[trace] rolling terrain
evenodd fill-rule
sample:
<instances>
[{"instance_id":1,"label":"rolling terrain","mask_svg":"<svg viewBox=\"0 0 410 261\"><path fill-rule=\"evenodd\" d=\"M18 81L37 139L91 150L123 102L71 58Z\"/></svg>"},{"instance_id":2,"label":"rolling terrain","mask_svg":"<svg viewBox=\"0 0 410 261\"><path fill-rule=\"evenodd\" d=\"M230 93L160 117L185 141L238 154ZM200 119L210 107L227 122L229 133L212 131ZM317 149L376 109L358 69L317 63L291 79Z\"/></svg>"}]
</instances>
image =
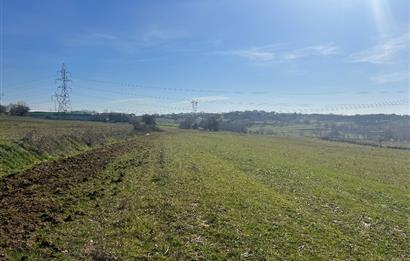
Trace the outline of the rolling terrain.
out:
<instances>
[{"instance_id":1,"label":"rolling terrain","mask_svg":"<svg viewBox=\"0 0 410 261\"><path fill-rule=\"evenodd\" d=\"M93 122L65 121L58 121L34 119L29 117L20 117L4 116L0 115L0 177L9 173L23 170L40 162L64 157L81 153L91 148L120 140L125 139L133 135L131 124L110 124Z\"/></svg>"},{"instance_id":2,"label":"rolling terrain","mask_svg":"<svg viewBox=\"0 0 410 261\"><path fill-rule=\"evenodd\" d=\"M163 132L145 136L137 136L126 142L119 142L64 159L46 162L25 171L1 179L0 210L1 234L0 253L12 259L26 258L79 260L83 259L106 260L142 258L167 259L322 259L360 259L367 260L388 259L405 260L409 258L410 230L410 153L406 151L292 137L286 138L263 136L176 130L169 127Z\"/></svg>"}]
</instances>

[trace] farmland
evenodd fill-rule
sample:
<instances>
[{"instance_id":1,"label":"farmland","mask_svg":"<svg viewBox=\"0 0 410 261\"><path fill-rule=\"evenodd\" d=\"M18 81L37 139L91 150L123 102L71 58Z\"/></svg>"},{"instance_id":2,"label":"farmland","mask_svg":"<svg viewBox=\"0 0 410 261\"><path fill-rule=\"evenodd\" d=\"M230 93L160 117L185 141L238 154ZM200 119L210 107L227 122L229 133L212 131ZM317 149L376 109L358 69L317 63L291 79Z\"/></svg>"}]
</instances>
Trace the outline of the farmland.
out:
<instances>
[{"instance_id":1,"label":"farmland","mask_svg":"<svg viewBox=\"0 0 410 261\"><path fill-rule=\"evenodd\" d=\"M0 177L8 173L24 169L36 163L46 160L55 159L82 152L93 147L128 137L132 134L132 128L130 124L109 124L89 122L40 120L27 117L13 117L0 115Z\"/></svg>"},{"instance_id":2,"label":"farmland","mask_svg":"<svg viewBox=\"0 0 410 261\"><path fill-rule=\"evenodd\" d=\"M150 1L48 1L0 0L0 261L55 260L73 261L156 260L350 260L377 260L410 261L410 59L410 1L377 0L349 1L212 0Z\"/></svg>"},{"instance_id":3,"label":"farmland","mask_svg":"<svg viewBox=\"0 0 410 261\"><path fill-rule=\"evenodd\" d=\"M1 181L0 203L9 206L0 212L0 221L4 229L0 241L0 252L11 258L95 259L99 260L144 258L165 259L338 259L393 259L404 260L410 257L407 246L410 242L410 155L408 151L356 145L305 138L223 133L213 133L165 128L165 131L147 136L137 136L126 142L118 142L64 159L46 162L16 175L8 176ZM18 191L18 201L13 199ZM27 209L31 209L32 214L27 214Z\"/></svg>"},{"instance_id":4,"label":"farmland","mask_svg":"<svg viewBox=\"0 0 410 261\"><path fill-rule=\"evenodd\" d=\"M219 122L218 129L228 131L261 135L268 135L286 137L306 137L343 142L374 146L404 149L410 149L410 118L406 115L357 115L313 114L283 113L256 111L237 111L219 114L201 113L194 116L187 114L179 114L161 115L160 121L169 124L175 123L179 124L181 128L188 129L194 129L199 126L208 118L213 117Z\"/></svg>"}]
</instances>

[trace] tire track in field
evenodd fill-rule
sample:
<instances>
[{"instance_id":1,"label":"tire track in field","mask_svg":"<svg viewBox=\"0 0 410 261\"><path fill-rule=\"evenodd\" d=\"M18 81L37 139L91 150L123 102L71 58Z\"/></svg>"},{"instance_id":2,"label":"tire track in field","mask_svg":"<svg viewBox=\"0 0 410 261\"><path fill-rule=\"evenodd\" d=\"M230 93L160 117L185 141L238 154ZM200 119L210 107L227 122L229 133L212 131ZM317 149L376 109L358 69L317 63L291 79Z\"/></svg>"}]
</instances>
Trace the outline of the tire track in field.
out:
<instances>
[{"instance_id":1,"label":"tire track in field","mask_svg":"<svg viewBox=\"0 0 410 261\"><path fill-rule=\"evenodd\" d=\"M11 250L26 249L30 244L29 240L31 233L48 224L58 223L64 213L65 208L73 202L61 201L62 196L69 193L70 188L93 178L106 169L110 162L117 157L129 151L137 146L142 146L138 140L133 140L114 144L92 150L79 155L55 161L43 163L23 172L7 176L0 179L0 259L5 257L5 253L7 249Z\"/></svg>"}]
</instances>

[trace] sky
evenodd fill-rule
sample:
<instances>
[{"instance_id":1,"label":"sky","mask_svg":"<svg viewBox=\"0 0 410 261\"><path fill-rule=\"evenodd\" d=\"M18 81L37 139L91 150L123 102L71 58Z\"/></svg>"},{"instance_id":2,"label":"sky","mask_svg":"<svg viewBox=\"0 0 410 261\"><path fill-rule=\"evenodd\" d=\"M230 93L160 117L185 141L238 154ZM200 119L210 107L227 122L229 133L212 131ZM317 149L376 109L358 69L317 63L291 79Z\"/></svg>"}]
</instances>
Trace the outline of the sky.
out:
<instances>
[{"instance_id":1,"label":"sky","mask_svg":"<svg viewBox=\"0 0 410 261\"><path fill-rule=\"evenodd\" d=\"M153 113L192 112L191 100L198 100L198 112L225 112L237 110L260 110L286 112L352 114L383 113L409 114L409 0L403 0L213 0L151 0L147 1L71 0L1 0L1 32L0 83L3 103L24 101L34 110L55 110L52 97L57 88L58 71L64 62L71 74L71 102L73 110L115 111L140 114Z\"/></svg>"}]
</instances>

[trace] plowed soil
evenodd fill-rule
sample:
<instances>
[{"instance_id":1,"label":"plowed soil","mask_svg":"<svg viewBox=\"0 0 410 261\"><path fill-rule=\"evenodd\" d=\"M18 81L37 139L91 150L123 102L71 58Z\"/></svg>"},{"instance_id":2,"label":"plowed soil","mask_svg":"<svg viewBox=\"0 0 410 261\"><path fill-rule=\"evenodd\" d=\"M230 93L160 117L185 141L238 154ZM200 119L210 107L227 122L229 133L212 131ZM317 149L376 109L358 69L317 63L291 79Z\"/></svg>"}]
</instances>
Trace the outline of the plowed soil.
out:
<instances>
[{"instance_id":1,"label":"plowed soil","mask_svg":"<svg viewBox=\"0 0 410 261\"><path fill-rule=\"evenodd\" d=\"M100 173L104 170L113 159L125 153L137 145L136 141L128 141L95 149L79 155L51 162L43 163L23 172L10 175L0 180L0 259L5 257L5 252L9 249L24 249L28 247L31 233L48 224L61 220L64 208L71 203L58 201L59 195L66 193L72 187L96 177Z\"/></svg>"}]
</instances>

